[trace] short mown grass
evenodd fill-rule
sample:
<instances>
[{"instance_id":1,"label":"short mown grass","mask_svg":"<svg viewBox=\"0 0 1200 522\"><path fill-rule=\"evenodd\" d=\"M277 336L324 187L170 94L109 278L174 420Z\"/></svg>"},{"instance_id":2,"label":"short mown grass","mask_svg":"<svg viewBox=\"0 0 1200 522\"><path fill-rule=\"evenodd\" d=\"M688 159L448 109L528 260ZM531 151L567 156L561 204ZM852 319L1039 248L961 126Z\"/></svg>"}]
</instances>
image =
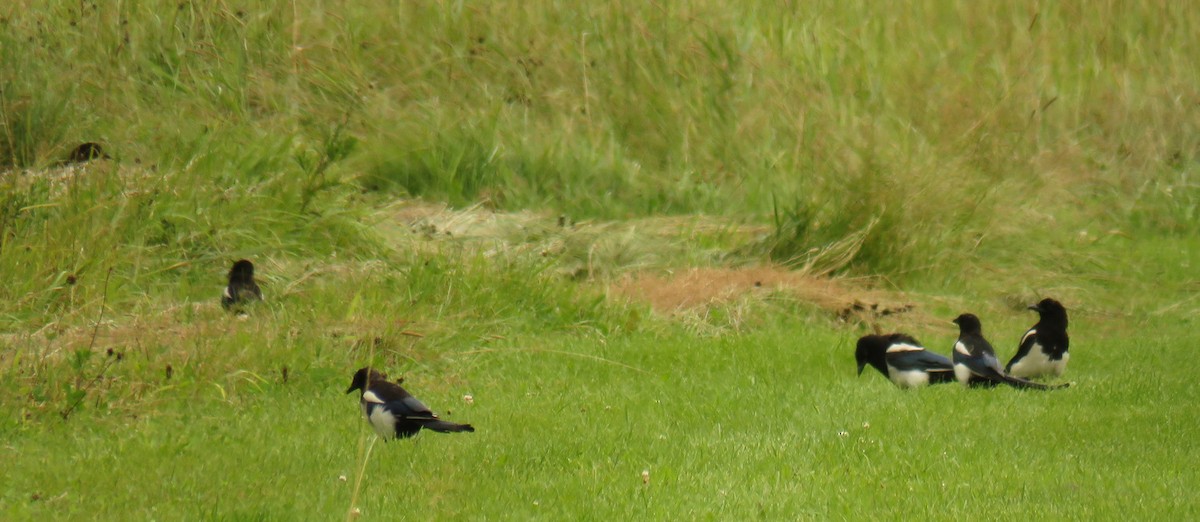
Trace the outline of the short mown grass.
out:
<instances>
[{"instance_id":1,"label":"short mown grass","mask_svg":"<svg viewBox=\"0 0 1200 522\"><path fill-rule=\"evenodd\" d=\"M514 3L124 2L45 3L18 0L0 6L0 458L0 519L631 519L1196 518L1196 396L1188 363L1195 342L1200 184L1196 9L1134 0L1096 5L919 1L901 8L873 2L805 2L798 5ZM905 393L871 372L855 379L850 348L866 326L772 288L672 314L611 286L625 276L767 265L893 295L916 308L889 321L948 354L957 313L974 311L1004 358L1034 319L1022 306L1042 296L1059 297L1072 311L1072 388L1046 393L940 387ZM412 392L451 419L476 425L476 433L375 444L352 395L342 394L354 369L369 364L404 377ZM267 299L241 321L216 304L229 264L253 259ZM66 166L67 152L82 142L100 142L112 158Z\"/></svg>"},{"instance_id":2,"label":"short mown grass","mask_svg":"<svg viewBox=\"0 0 1200 522\"><path fill-rule=\"evenodd\" d=\"M955 385L904 393L871 372L854 379L848 334L825 326L780 320L749 335L700 342L681 332L634 336L531 333L489 343L483 348L446 351L429 360L391 362L408 377L406 384L451 419L472 422L480 431L469 435L422 434L417 440L375 445L356 504L367 518L581 518L619 516L643 518L874 518L896 512L942 519L984 510L997 518L1189 517L1198 507L1190 491L1197 478L1190 441L1197 397L1186 385L1189 369L1173 362L1196 337L1140 340L1088 337L1090 319L1081 317L1071 389L1053 393L963 389ZM245 372L194 380L183 371L134 411L119 415L82 411L70 422L46 421L8 430L6 452L21 472L7 474L4 501L9 518L182 518L253 519L337 518L350 509L351 489L371 434L355 407L356 397L341 394L349 375L333 369L345 355L303 340L267 363L239 363ZM1007 320L993 329L993 339L1014 340L1020 321ZM943 352L951 340L943 331L925 339ZM293 363L287 384L268 364ZM270 331L269 319L237 326Z\"/></svg>"}]
</instances>

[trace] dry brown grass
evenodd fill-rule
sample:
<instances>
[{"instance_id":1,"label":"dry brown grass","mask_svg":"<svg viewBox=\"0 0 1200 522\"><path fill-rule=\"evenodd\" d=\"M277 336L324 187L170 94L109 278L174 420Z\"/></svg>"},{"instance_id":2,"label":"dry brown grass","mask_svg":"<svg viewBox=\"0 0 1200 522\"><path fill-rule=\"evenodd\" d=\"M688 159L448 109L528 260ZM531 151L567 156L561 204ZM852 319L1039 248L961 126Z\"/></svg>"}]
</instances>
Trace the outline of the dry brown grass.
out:
<instances>
[{"instance_id":1,"label":"dry brown grass","mask_svg":"<svg viewBox=\"0 0 1200 522\"><path fill-rule=\"evenodd\" d=\"M554 272L578 280L605 280L634 272L731 263L738 246L757 239L768 232L767 226L734 223L726 218L706 216L664 216L615 221L573 221L570 217L530 211L506 212L496 211L481 204L461 209L409 199L380 210L376 218L376 228L387 243L398 251L445 252L448 247L481 254L489 258L534 257L554 261Z\"/></svg>"},{"instance_id":2,"label":"dry brown grass","mask_svg":"<svg viewBox=\"0 0 1200 522\"><path fill-rule=\"evenodd\" d=\"M834 319L875 329L900 329L936 325L948 328L948 321L924 313L911 296L883 288L878 279L830 277L814 264L794 271L778 265L760 265L758 260L714 251L705 253L695 245L704 239L720 236L732 245L754 240L767 232L767 228L734 224L722 219L702 216L646 218L622 222L563 223L559 217L543 213L494 211L479 204L462 210L440 205L407 200L384 211L380 220L380 230L397 248L436 249L451 242L494 255L532 254L557 258L560 272L570 277L603 285L609 298L649 304L661 317L705 324L712 309L725 307L728 325L736 328L754 314L755 304L775 300L793 300L824 310Z\"/></svg>"},{"instance_id":3,"label":"dry brown grass","mask_svg":"<svg viewBox=\"0 0 1200 522\"><path fill-rule=\"evenodd\" d=\"M666 315L697 312L715 306L727 305L744 299L761 300L781 294L827 311L838 319L849 322L858 321L880 328L889 320L883 319L904 314L909 321L918 306L905 294L867 286L860 280L837 279L784 269L780 266L765 266L734 268L694 268L668 273L642 273L621 278L609 287L609 297L647 302L656 312Z\"/></svg>"}]
</instances>

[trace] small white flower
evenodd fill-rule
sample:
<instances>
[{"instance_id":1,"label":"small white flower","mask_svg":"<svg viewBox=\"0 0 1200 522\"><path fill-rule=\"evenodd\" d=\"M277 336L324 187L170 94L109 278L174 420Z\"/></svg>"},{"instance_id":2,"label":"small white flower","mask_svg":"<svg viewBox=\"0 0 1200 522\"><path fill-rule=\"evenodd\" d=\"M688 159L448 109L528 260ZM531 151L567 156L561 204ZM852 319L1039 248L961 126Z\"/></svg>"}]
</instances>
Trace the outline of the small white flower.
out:
<instances>
[{"instance_id":1,"label":"small white flower","mask_svg":"<svg viewBox=\"0 0 1200 522\"><path fill-rule=\"evenodd\" d=\"M469 405L473 404L473 395L469 394L465 394L462 399L465 403Z\"/></svg>"},{"instance_id":2,"label":"small white flower","mask_svg":"<svg viewBox=\"0 0 1200 522\"><path fill-rule=\"evenodd\" d=\"M837 433L838 436L843 438L848 436L849 435L848 431L843 430L839 430Z\"/></svg>"},{"instance_id":3,"label":"small white flower","mask_svg":"<svg viewBox=\"0 0 1200 522\"><path fill-rule=\"evenodd\" d=\"M862 427L865 430L870 428L870 423L868 422L863 422Z\"/></svg>"},{"instance_id":4,"label":"small white flower","mask_svg":"<svg viewBox=\"0 0 1200 522\"><path fill-rule=\"evenodd\" d=\"M641 476L642 480L644 484L648 484L650 480L650 473L648 469L642 471Z\"/></svg>"},{"instance_id":5,"label":"small white flower","mask_svg":"<svg viewBox=\"0 0 1200 522\"><path fill-rule=\"evenodd\" d=\"M338 480L342 482L346 482L348 480L346 475L343 474L338 476Z\"/></svg>"}]
</instances>

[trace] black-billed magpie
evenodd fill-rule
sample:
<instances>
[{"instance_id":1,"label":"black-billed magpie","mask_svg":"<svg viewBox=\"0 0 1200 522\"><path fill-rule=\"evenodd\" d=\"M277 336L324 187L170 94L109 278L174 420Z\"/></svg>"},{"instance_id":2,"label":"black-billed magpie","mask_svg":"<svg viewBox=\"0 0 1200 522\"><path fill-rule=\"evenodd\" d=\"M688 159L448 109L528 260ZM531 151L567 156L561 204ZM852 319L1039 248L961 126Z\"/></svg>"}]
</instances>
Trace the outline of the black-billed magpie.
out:
<instances>
[{"instance_id":1,"label":"black-billed magpie","mask_svg":"<svg viewBox=\"0 0 1200 522\"><path fill-rule=\"evenodd\" d=\"M1029 388L1043 390L1065 387L1068 385L1050 386L1007 375L1000 365L993 348L987 340L983 337L981 323L977 316L968 313L958 316L953 322L960 327L960 335L954 346L953 360L956 378L965 385L1004 383L1019 388Z\"/></svg>"},{"instance_id":2,"label":"black-billed magpie","mask_svg":"<svg viewBox=\"0 0 1200 522\"><path fill-rule=\"evenodd\" d=\"M865 335L858 340L855 354L859 376L868 363L898 386L904 388L913 388L933 384L955 381L954 367L950 359L927 350L914 338L904 333L894 333L885 335Z\"/></svg>"},{"instance_id":3,"label":"black-billed magpie","mask_svg":"<svg viewBox=\"0 0 1200 522\"><path fill-rule=\"evenodd\" d=\"M251 261L243 259L234 263L228 275L229 282L222 295L221 304L227 310L234 309L235 305L239 305L251 301L258 301L262 299L261 290L254 280L254 267Z\"/></svg>"},{"instance_id":4,"label":"black-billed magpie","mask_svg":"<svg viewBox=\"0 0 1200 522\"><path fill-rule=\"evenodd\" d=\"M394 438L408 438L416 434L423 428L445 433L454 432L475 432L474 428L468 424L459 424L441 420L427 407L398 384L389 381L385 374L369 367L358 369L353 377L351 385L346 392L348 394L356 390L361 391L360 403L365 416L380 437L386 440Z\"/></svg>"},{"instance_id":5,"label":"black-billed magpie","mask_svg":"<svg viewBox=\"0 0 1200 522\"><path fill-rule=\"evenodd\" d=\"M94 142L84 142L72 149L65 158L57 162L57 166L64 166L88 162L93 160L104 159L112 159L104 150L101 144Z\"/></svg>"},{"instance_id":6,"label":"black-billed magpie","mask_svg":"<svg viewBox=\"0 0 1200 522\"><path fill-rule=\"evenodd\" d=\"M1023 335L1017 352L1006 366L1006 371L1015 377L1030 378L1051 375L1058 377L1064 373L1069 357L1069 338L1067 332L1068 320L1067 313L1062 304L1052 298L1046 298L1028 308L1039 313L1039 321Z\"/></svg>"}]
</instances>

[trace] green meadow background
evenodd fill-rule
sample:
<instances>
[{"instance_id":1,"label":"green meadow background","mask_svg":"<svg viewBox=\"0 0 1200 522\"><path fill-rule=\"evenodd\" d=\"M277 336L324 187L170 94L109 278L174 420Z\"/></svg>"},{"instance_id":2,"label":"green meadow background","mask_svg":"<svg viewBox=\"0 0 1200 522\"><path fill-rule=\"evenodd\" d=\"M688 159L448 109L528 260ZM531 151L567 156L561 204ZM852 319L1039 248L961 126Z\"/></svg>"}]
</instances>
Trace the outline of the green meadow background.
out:
<instances>
[{"instance_id":1,"label":"green meadow background","mask_svg":"<svg viewBox=\"0 0 1200 522\"><path fill-rule=\"evenodd\" d=\"M1192 519L1200 516L1200 389L1193 384L1200 304L1200 10L1186 2L1128 1L694 2L215 1L153 0L54 2L11 0L0 5L0 516L6 520L549 520L1038 519ZM975 312L1004 360L1036 317L1024 307L1045 296L1063 300L1071 313L1071 388L1046 393L944 386L903 392L873 371L854 376L853 342L871 329L908 331L936 352L949 353L958 313ZM447 419L474 424L478 432L378 442L346 389L354 369L370 364L387 371ZM217 304L229 265L239 258L254 260L266 300L238 320ZM100 142L110 158L75 165L61 161L82 142Z\"/></svg>"}]
</instances>

